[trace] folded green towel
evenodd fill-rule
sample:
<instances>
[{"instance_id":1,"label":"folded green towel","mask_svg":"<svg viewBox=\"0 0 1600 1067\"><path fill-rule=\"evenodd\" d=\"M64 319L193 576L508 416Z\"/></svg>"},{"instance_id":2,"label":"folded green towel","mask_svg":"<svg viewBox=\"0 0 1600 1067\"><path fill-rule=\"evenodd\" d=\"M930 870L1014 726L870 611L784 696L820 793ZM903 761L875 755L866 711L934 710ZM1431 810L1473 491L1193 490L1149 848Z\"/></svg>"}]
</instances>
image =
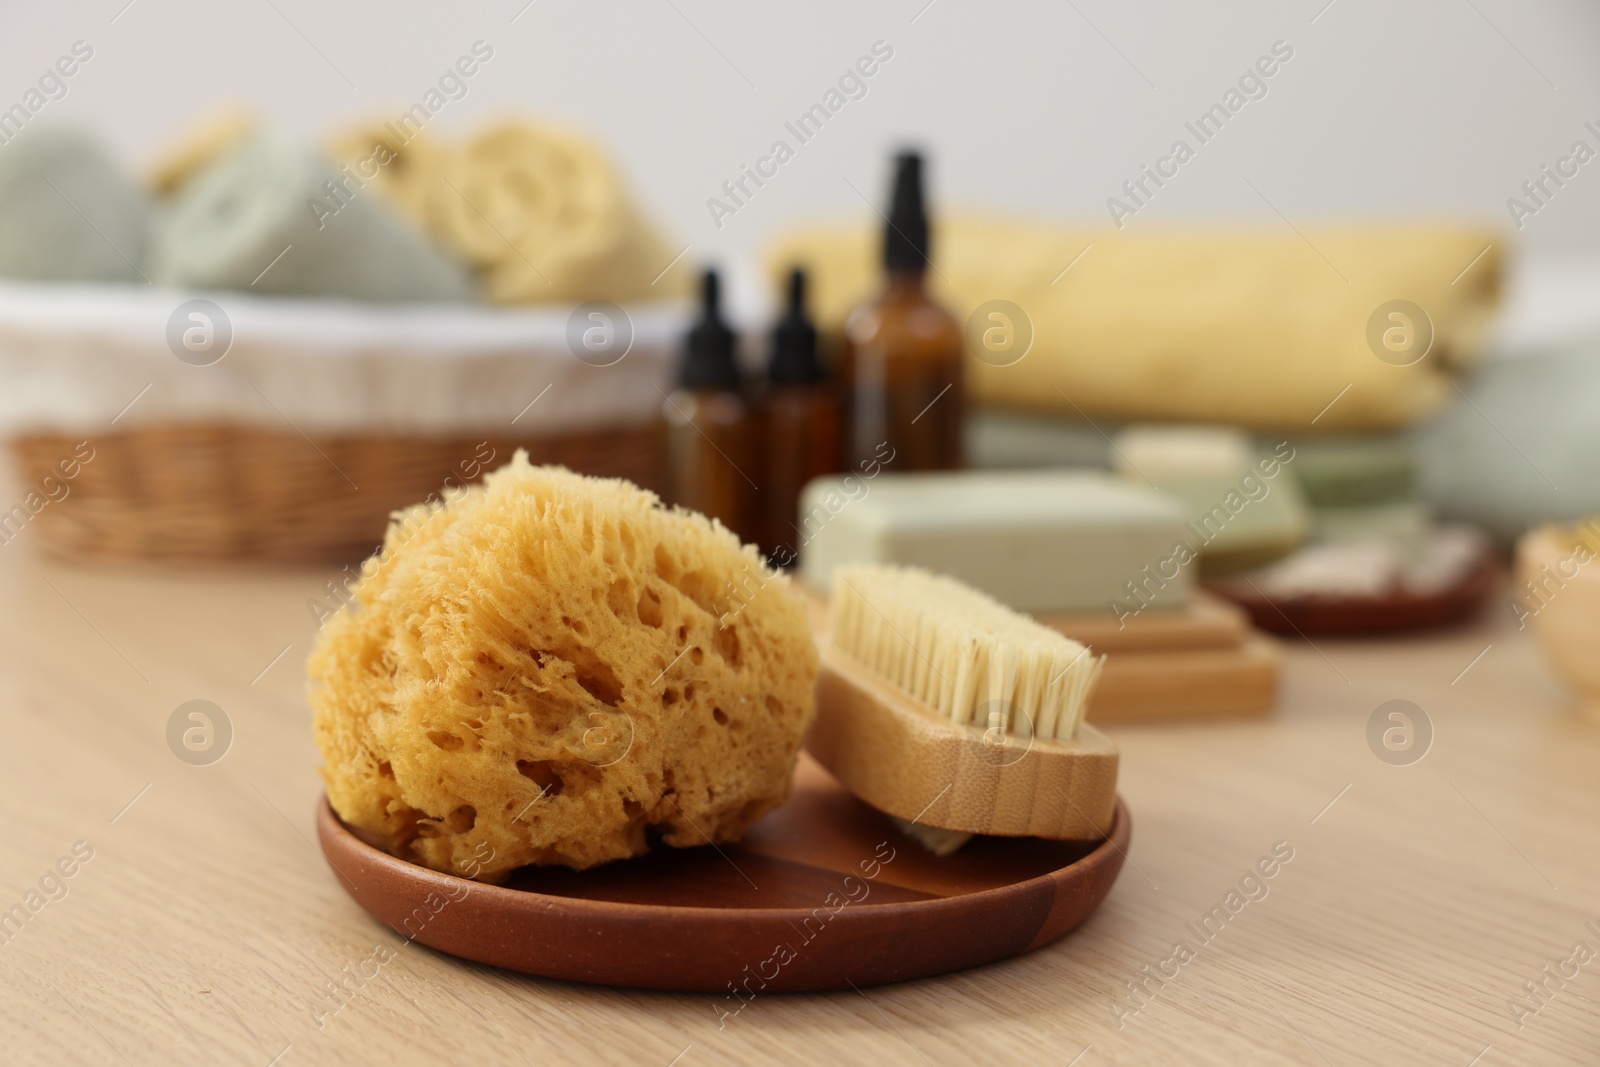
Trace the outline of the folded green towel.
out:
<instances>
[{"instance_id":1,"label":"folded green towel","mask_svg":"<svg viewBox=\"0 0 1600 1067\"><path fill-rule=\"evenodd\" d=\"M149 274L155 281L172 285L378 301L463 301L473 293L466 272L395 215L374 189L361 189L308 144L265 135L251 140L188 183L158 228Z\"/></svg>"},{"instance_id":2,"label":"folded green towel","mask_svg":"<svg viewBox=\"0 0 1600 1067\"><path fill-rule=\"evenodd\" d=\"M142 193L120 173L113 161L89 135L70 126L34 125L0 148L0 276L41 280L101 281L144 281L141 271L149 241L150 209Z\"/></svg>"}]
</instances>

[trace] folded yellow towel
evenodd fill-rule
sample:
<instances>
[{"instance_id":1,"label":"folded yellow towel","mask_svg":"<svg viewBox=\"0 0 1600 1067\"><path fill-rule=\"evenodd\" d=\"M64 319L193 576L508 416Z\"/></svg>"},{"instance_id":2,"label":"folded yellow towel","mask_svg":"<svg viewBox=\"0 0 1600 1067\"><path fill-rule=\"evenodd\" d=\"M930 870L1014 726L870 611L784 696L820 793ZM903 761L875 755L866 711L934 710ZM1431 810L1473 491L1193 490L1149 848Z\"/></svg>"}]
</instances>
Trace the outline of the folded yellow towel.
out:
<instances>
[{"instance_id":1,"label":"folded yellow towel","mask_svg":"<svg viewBox=\"0 0 1600 1067\"><path fill-rule=\"evenodd\" d=\"M675 255L642 217L609 160L591 142L574 132L513 119L492 127L448 155L429 213L437 238L480 269L487 298L498 303L606 299L620 302L677 295L685 290L689 272L681 266L658 279Z\"/></svg>"},{"instance_id":2,"label":"folded yellow towel","mask_svg":"<svg viewBox=\"0 0 1600 1067\"><path fill-rule=\"evenodd\" d=\"M969 383L976 402L992 406L1143 420L1226 421L1253 428L1322 431L1395 428L1415 422L1452 394L1451 380L1477 353L1481 330L1498 297L1501 247L1497 233L1468 227L1409 225L1303 229L1272 227L1182 231L1107 230L950 215L935 227L930 286L963 323L987 300L1007 300L1024 310L1033 330L1032 348L1016 363L975 357L969 327ZM780 240L767 260L774 279L798 262L811 268L814 313L826 328L837 328L851 307L874 291L880 271L878 226L862 225L801 228ZM1369 342L1369 326L1380 307L1395 300L1408 300L1426 311L1435 337L1426 357L1408 367L1378 358ZM1382 314L1377 335L1403 324Z\"/></svg>"}]
</instances>

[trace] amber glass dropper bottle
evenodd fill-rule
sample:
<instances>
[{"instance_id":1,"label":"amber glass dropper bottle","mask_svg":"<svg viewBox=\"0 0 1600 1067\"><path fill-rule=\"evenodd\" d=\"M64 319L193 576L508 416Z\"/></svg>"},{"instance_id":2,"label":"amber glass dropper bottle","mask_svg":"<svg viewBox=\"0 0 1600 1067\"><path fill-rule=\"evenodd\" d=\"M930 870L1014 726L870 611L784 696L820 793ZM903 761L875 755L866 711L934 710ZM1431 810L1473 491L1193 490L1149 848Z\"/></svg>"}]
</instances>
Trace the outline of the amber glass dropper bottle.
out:
<instances>
[{"instance_id":1,"label":"amber glass dropper bottle","mask_svg":"<svg viewBox=\"0 0 1600 1067\"><path fill-rule=\"evenodd\" d=\"M841 363L846 402L843 448L845 466L853 468L876 460L897 471L953 469L963 466L963 425L965 404L962 333L956 321L925 291L925 274L930 265L929 223L924 203L921 156L910 152L897 155L891 208L884 233L883 258L886 274L885 286L875 298L852 311L845 324Z\"/></svg>"},{"instance_id":2,"label":"amber glass dropper bottle","mask_svg":"<svg viewBox=\"0 0 1600 1067\"><path fill-rule=\"evenodd\" d=\"M805 309L805 272L794 268L789 277L787 311L774 331L762 406L766 443L765 476L761 484L764 519L763 545L773 563L785 567L795 562L800 534L796 527L800 492L811 479L839 470L840 415L837 393L818 358L818 334Z\"/></svg>"},{"instance_id":3,"label":"amber glass dropper bottle","mask_svg":"<svg viewBox=\"0 0 1600 1067\"><path fill-rule=\"evenodd\" d=\"M701 318L688 334L677 388L667 398L662 408L667 428L670 490L673 502L717 518L743 540L755 540L760 534L755 481L763 472L756 466L758 449L756 416L743 394L735 353L735 336L721 318L718 275L709 269L703 274Z\"/></svg>"}]
</instances>

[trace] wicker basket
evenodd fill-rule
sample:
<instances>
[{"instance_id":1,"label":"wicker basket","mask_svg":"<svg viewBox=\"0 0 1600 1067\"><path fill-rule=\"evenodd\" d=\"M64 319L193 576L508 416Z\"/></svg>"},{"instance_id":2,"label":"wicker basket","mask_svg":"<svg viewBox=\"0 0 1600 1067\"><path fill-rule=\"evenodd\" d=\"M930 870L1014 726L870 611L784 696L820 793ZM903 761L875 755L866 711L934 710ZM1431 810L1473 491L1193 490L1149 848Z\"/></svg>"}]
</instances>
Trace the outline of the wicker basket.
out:
<instances>
[{"instance_id":1,"label":"wicker basket","mask_svg":"<svg viewBox=\"0 0 1600 1067\"><path fill-rule=\"evenodd\" d=\"M663 479L660 429L649 425L525 438L439 437L372 434L308 437L236 424L150 426L110 435L31 433L11 441L23 490L37 489L48 475L69 488L66 497L48 501L27 520L42 551L58 557L84 561L340 563L364 558L380 544L391 512L439 492L444 485L469 482L508 460L517 447L526 448L533 463L559 463L582 473L626 478L659 492ZM56 466L87 436L95 452L71 480L64 482Z\"/></svg>"}]
</instances>

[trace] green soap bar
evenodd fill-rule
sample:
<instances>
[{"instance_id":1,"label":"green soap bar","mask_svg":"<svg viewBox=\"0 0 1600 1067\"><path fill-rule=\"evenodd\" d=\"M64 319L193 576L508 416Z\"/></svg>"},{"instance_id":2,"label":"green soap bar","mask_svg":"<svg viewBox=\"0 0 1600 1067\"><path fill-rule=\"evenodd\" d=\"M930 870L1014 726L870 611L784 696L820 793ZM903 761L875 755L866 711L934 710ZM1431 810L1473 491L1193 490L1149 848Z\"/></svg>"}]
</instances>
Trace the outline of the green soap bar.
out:
<instances>
[{"instance_id":1,"label":"green soap bar","mask_svg":"<svg viewBox=\"0 0 1600 1067\"><path fill-rule=\"evenodd\" d=\"M1310 528L1309 511L1296 479L1284 472L1300 459L1286 444L1270 454L1259 454L1247 436L1231 427L1135 425L1118 434L1113 451L1117 469L1125 480L1168 492L1181 501L1193 544L1207 565L1207 575L1267 562L1292 550L1307 538Z\"/></svg>"},{"instance_id":2,"label":"green soap bar","mask_svg":"<svg viewBox=\"0 0 1600 1067\"><path fill-rule=\"evenodd\" d=\"M1265 478L1257 471L1249 468L1225 473L1164 477L1153 475L1155 487L1180 499L1202 556L1243 554L1269 558L1286 553L1305 541L1310 531L1310 516L1297 482L1288 477Z\"/></svg>"},{"instance_id":3,"label":"green soap bar","mask_svg":"<svg viewBox=\"0 0 1600 1067\"><path fill-rule=\"evenodd\" d=\"M95 140L78 129L47 124L27 127L0 146L0 276L40 280L144 282L141 272L149 243L150 209L143 195L121 173Z\"/></svg>"},{"instance_id":4,"label":"green soap bar","mask_svg":"<svg viewBox=\"0 0 1600 1067\"><path fill-rule=\"evenodd\" d=\"M1300 440L1293 443L1296 453L1293 470L1309 502L1315 507L1340 507L1401 502L1416 497L1417 465L1411 440L1404 436L1376 436Z\"/></svg>"},{"instance_id":5,"label":"green soap bar","mask_svg":"<svg viewBox=\"0 0 1600 1067\"><path fill-rule=\"evenodd\" d=\"M798 527L802 572L817 587L826 589L834 567L848 563L891 563L915 566L962 580L1015 609L1030 612L1108 612L1112 602L1159 607L1182 607L1192 591L1195 570L1174 557L1191 558L1182 509L1167 495L1094 471L1033 471L894 474L882 470L874 477L854 474L816 479L803 492ZM1137 580L1141 591L1136 601L1128 587Z\"/></svg>"},{"instance_id":6,"label":"green soap bar","mask_svg":"<svg viewBox=\"0 0 1600 1067\"><path fill-rule=\"evenodd\" d=\"M340 173L308 144L269 136L248 142L188 183L159 227L151 265L152 278L169 285L388 302L413 301L457 302L469 299L472 291L466 272L390 210L375 191L346 184L338 197Z\"/></svg>"},{"instance_id":7,"label":"green soap bar","mask_svg":"<svg viewBox=\"0 0 1600 1067\"><path fill-rule=\"evenodd\" d=\"M977 469L1059 468L1064 467L1106 469L1110 467L1110 447L1106 434L1115 433L1116 423L1097 423L1098 427L1080 419L987 409L969 411L966 422L966 449L969 465Z\"/></svg>"},{"instance_id":8,"label":"green soap bar","mask_svg":"<svg viewBox=\"0 0 1600 1067\"><path fill-rule=\"evenodd\" d=\"M1419 501L1404 501L1396 503L1352 507L1314 508L1312 512L1315 539L1321 542L1345 542L1359 540L1381 540L1394 545L1410 556L1420 553L1429 535L1432 526L1430 509Z\"/></svg>"}]
</instances>

